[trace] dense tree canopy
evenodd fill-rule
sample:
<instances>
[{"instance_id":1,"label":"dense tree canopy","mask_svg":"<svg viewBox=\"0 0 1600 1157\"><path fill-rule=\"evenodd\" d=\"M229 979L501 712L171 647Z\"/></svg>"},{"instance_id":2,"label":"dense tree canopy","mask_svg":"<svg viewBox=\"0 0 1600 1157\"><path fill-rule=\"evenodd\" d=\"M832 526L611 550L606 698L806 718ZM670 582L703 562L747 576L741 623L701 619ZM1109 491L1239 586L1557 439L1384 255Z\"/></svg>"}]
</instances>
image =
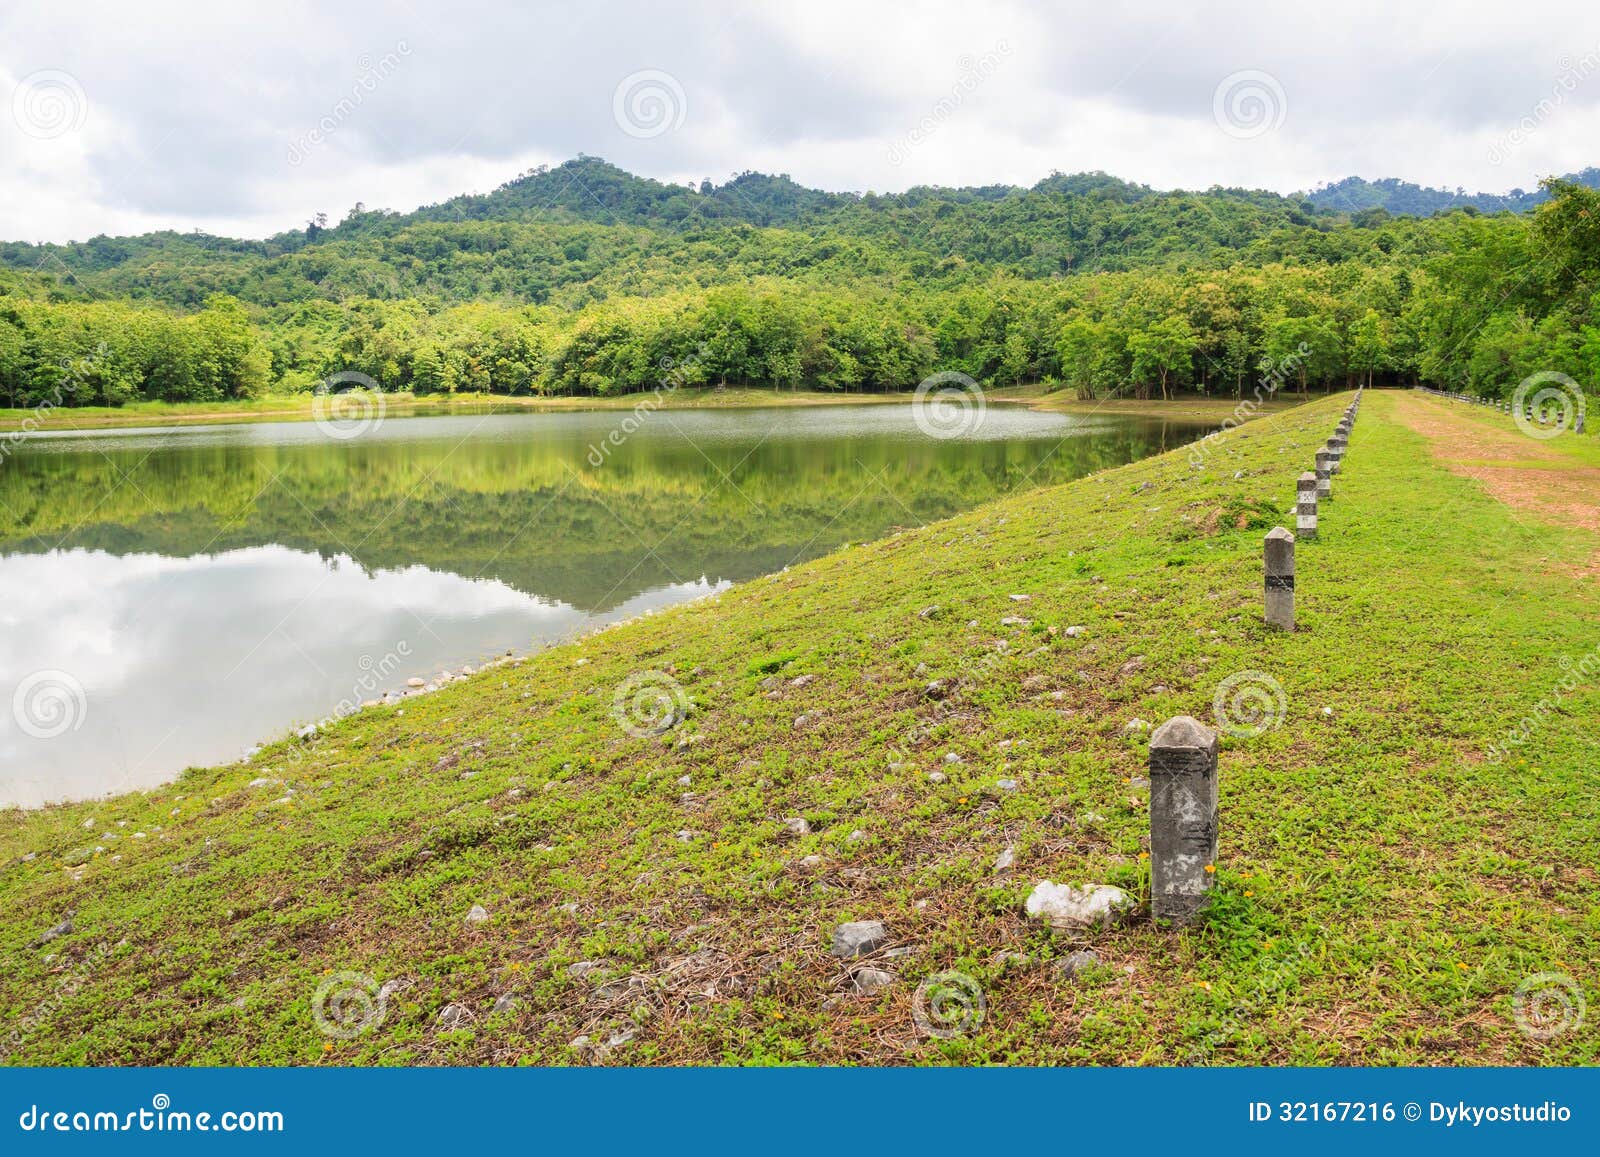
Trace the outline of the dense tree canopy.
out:
<instances>
[{"instance_id":1,"label":"dense tree canopy","mask_svg":"<svg viewBox=\"0 0 1600 1157\"><path fill-rule=\"evenodd\" d=\"M114 405L133 398L203 401L307 390L336 371L359 371L392 391L604 394L675 385L750 384L835 390L903 390L938 370L959 370L991 386L1042 381L1092 395L1246 394L1262 381L1297 392L1361 382L1423 381L1500 396L1536 370L1556 370L1589 384L1600 375L1600 193L1580 182L1549 181L1534 212L1485 214L1472 207L1425 219L1362 206L1352 213L1263 192L1159 193L1098 174L1051 177L1033 188L919 189L893 196L827 194L755 173L693 189L634 178L590 157L521 177L488 196L463 197L404 216L356 207L343 221L255 242L168 233L59 246L0 244L0 405Z\"/></svg>"}]
</instances>

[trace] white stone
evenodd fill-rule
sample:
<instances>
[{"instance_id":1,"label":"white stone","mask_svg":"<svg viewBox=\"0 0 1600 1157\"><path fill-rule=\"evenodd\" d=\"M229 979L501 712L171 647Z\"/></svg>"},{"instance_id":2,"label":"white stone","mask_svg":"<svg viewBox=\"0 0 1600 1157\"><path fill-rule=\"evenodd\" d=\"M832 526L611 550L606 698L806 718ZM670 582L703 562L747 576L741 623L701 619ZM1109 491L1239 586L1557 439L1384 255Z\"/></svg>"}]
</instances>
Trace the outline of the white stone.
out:
<instances>
[{"instance_id":1,"label":"white stone","mask_svg":"<svg viewBox=\"0 0 1600 1157\"><path fill-rule=\"evenodd\" d=\"M1037 884L1025 902L1025 911L1029 917L1061 930L1074 930L1114 924L1135 907L1135 901L1122 889L1108 885L1090 885L1080 888L1045 880Z\"/></svg>"},{"instance_id":2,"label":"white stone","mask_svg":"<svg viewBox=\"0 0 1600 1157\"><path fill-rule=\"evenodd\" d=\"M466 923L475 925L484 923L488 921L489 915L486 909L480 905L473 905L467 914L465 918Z\"/></svg>"}]
</instances>

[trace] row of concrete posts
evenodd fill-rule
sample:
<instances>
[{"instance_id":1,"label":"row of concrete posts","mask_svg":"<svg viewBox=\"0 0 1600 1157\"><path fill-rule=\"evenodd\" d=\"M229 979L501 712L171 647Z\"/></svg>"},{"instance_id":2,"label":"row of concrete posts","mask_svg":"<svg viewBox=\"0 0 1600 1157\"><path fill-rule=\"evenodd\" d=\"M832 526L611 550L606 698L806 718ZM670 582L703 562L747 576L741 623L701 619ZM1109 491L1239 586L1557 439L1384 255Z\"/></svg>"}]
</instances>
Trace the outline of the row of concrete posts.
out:
<instances>
[{"instance_id":1,"label":"row of concrete posts","mask_svg":"<svg viewBox=\"0 0 1600 1157\"><path fill-rule=\"evenodd\" d=\"M1530 423L1544 426L1559 425L1561 420L1552 417L1546 408L1536 406L1530 403L1485 398L1475 395L1445 391L1419 386L1418 390L1436 397L1487 407L1515 418L1519 416ZM1580 406L1575 418L1573 432L1580 434L1585 433L1585 414Z\"/></svg>"},{"instance_id":2,"label":"row of concrete posts","mask_svg":"<svg viewBox=\"0 0 1600 1157\"><path fill-rule=\"evenodd\" d=\"M1216 733L1191 716L1178 716L1163 723L1152 735L1149 751L1152 916L1156 922L1182 926L1193 922L1206 903L1215 876L1218 832L1218 743ZM1319 507L1332 501L1332 480L1339 472L1363 395L1359 389L1326 444L1314 454L1315 470L1301 474L1297 480L1296 535L1279 526L1266 535L1264 553L1265 622L1273 628L1294 630L1295 538L1316 539Z\"/></svg>"}]
</instances>

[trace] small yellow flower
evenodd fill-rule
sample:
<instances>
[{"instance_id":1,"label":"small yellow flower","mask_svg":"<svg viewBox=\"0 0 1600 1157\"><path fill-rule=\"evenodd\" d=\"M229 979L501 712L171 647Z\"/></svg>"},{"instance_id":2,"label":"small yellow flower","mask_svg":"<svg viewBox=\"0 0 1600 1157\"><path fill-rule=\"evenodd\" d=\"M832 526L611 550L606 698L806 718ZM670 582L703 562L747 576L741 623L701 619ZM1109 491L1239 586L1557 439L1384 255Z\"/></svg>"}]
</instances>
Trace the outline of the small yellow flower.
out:
<instances>
[{"instance_id":1,"label":"small yellow flower","mask_svg":"<svg viewBox=\"0 0 1600 1157\"><path fill-rule=\"evenodd\" d=\"M1460 970L1465 971L1469 970L1467 965L1465 963L1457 962L1456 967Z\"/></svg>"},{"instance_id":2,"label":"small yellow flower","mask_svg":"<svg viewBox=\"0 0 1600 1157\"><path fill-rule=\"evenodd\" d=\"M1209 874L1214 874L1216 871L1216 866L1213 864L1208 864L1204 866L1204 871Z\"/></svg>"},{"instance_id":3,"label":"small yellow flower","mask_svg":"<svg viewBox=\"0 0 1600 1157\"><path fill-rule=\"evenodd\" d=\"M1253 890L1245 890L1243 894L1247 897L1250 897L1254 895Z\"/></svg>"},{"instance_id":4,"label":"small yellow flower","mask_svg":"<svg viewBox=\"0 0 1600 1157\"><path fill-rule=\"evenodd\" d=\"M773 1013L773 1018L780 1021L785 1019L785 1015L782 1011L778 1011Z\"/></svg>"},{"instance_id":5,"label":"small yellow flower","mask_svg":"<svg viewBox=\"0 0 1600 1157\"><path fill-rule=\"evenodd\" d=\"M1141 860L1146 860L1150 858L1150 853L1141 851L1138 858Z\"/></svg>"},{"instance_id":6,"label":"small yellow flower","mask_svg":"<svg viewBox=\"0 0 1600 1157\"><path fill-rule=\"evenodd\" d=\"M333 1044L330 1042L325 1042L324 1047L324 1052L331 1052L333 1049Z\"/></svg>"}]
</instances>

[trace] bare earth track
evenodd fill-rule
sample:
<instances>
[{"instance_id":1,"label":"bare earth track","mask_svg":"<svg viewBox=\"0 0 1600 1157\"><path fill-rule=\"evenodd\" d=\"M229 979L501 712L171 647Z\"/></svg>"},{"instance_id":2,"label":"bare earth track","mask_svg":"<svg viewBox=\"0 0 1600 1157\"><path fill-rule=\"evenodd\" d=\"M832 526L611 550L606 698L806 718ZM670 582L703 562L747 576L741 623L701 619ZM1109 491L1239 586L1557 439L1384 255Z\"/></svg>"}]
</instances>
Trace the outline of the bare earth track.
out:
<instances>
[{"instance_id":1,"label":"bare earth track","mask_svg":"<svg viewBox=\"0 0 1600 1157\"><path fill-rule=\"evenodd\" d=\"M1395 413L1397 418L1427 440L1434 459L1455 474L1478 481L1492 497L1509 507L1542 522L1591 531L1600 531L1600 467L1574 467L1568 457L1551 445L1522 433L1509 423L1504 430L1485 424L1471 408L1410 394L1396 398ZM1600 552L1596 552L1577 572L1586 577L1600 577Z\"/></svg>"}]
</instances>

